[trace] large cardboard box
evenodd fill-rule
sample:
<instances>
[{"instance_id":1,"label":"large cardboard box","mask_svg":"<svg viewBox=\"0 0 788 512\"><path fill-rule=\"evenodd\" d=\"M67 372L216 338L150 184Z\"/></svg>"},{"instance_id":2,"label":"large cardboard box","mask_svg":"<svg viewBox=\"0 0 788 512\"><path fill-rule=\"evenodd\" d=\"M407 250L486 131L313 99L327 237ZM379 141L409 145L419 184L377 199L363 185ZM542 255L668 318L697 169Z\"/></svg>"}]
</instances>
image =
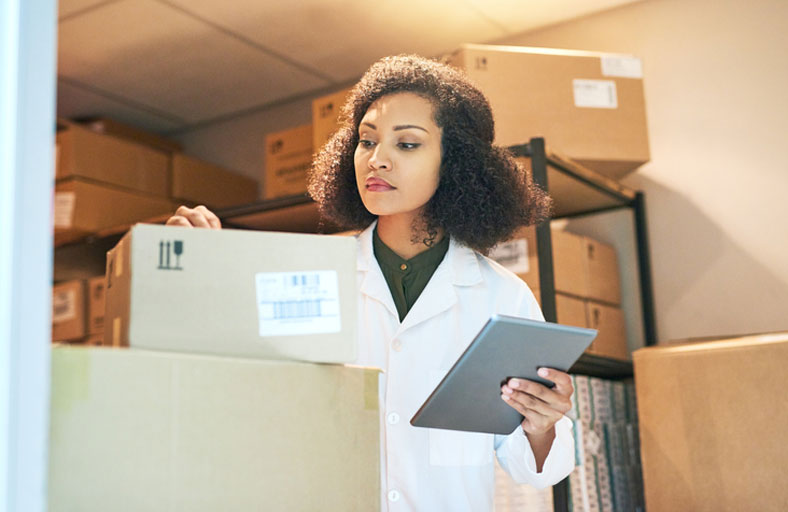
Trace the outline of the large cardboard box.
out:
<instances>
[{"instance_id":1,"label":"large cardboard box","mask_svg":"<svg viewBox=\"0 0 788 512\"><path fill-rule=\"evenodd\" d=\"M170 139L109 118L98 117L81 120L79 122L95 132L129 140L169 153L177 152L182 150L182 146L178 143Z\"/></svg>"},{"instance_id":2,"label":"large cardboard box","mask_svg":"<svg viewBox=\"0 0 788 512\"><path fill-rule=\"evenodd\" d=\"M70 124L56 134L56 142L59 147L58 164L56 168L56 180L74 177L84 178L156 196L167 197L169 193L169 155L164 152L124 139L98 133L78 125Z\"/></svg>"},{"instance_id":3,"label":"large cardboard box","mask_svg":"<svg viewBox=\"0 0 788 512\"><path fill-rule=\"evenodd\" d=\"M263 177L263 199L269 199L306 193L308 176L308 172L311 166L313 153L312 138L312 125L310 124L286 130L269 134L265 138L265 167Z\"/></svg>"},{"instance_id":4,"label":"large cardboard box","mask_svg":"<svg viewBox=\"0 0 788 512\"><path fill-rule=\"evenodd\" d=\"M533 137L544 137L550 147L588 167L615 178L622 177L650 159L641 63L639 59L626 55L580 51L504 46L464 45L448 58L449 63L463 69L489 99L495 118L497 143L504 146L526 143Z\"/></svg>"},{"instance_id":5,"label":"large cardboard box","mask_svg":"<svg viewBox=\"0 0 788 512\"><path fill-rule=\"evenodd\" d=\"M587 269L587 284L588 288L585 296L596 301L618 306L621 302L621 289L617 256L614 247L588 237L583 237L584 253Z\"/></svg>"},{"instance_id":6,"label":"large cardboard box","mask_svg":"<svg viewBox=\"0 0 788 512\"><path fill-rule=\"evenodd\" d=\"M88 306L88 314L87 331L91 336L102 335L104 331L105 301L105 288L106 278L102 275L87 280Z\"/></svg>"},{"instance_id":7,"label":"large cardboard box","mask_svg":"<svg viewBox=\"0 0 788 512\"><path fill-rule=\"evenodd\" d=\"M108 345L186 352L197 352L274 359L292 359L320 362L353 362L356 358L356 338L357 328L356 239L347 237L233 230L211 230L137 224L109 253L107 260L107 309L105 339Z\"/></svg>"},{"instance_id":8,"label":"large cardboard box","mask_svg":"<svg viewBox=\"0 0 788 512\"><path fill-rule=\"evenodd\" d=\"M313 100L312 105L312 124L313 148L314 152L318 152L339 127L339 118L341 109L345 102L350 89L348 88Z\"/></svg>"},{"instance_id":9,"label":"large cardboard box","mask_svg":"<svg viewBox=\"0 0 788 512\"><path fill-rule=\"evenodd\" d=\"M52 385L48 491L49 511L212 511L372 511L380 508L380 484L378 370L355 367L255 360L145 351L63 346L52 350Z\"/></svg>"},{"instance_id":10,"label":"large cardboard box","mask_svg":"<svg viewBox=\"0 0 788 512\"><path fill-rule=\"evenodd\" d=\"M256 180L250 178L209 163L176 152L172 158L172 198L191 204L201 204L213 208L222 208L255 202L259 197L258 184Z\"/></svg>"},{"instance_id":11,"label":"large cardboard box","mask_svg":"<svg viewBox=\"0 0 788 512\"><path fill-rule=\"evenodd\" d=\"M788 488L785 484L785 470L788 457L788 404L785 391L788 387L788 332L735 339L643 348L633 353L646 507L649 512L676 511L784 511L788 502Z\"/></svg>"},{"instance_id":12,"label":"large cardboard box","mask_svg":"<svg viewBox=\"0 0 788 512\"><path fill-rule=\"evenodd\" d=\"M52 295L52 341L71 341L79 339L86 335L86 309L85 280L73 280L54 285Z\"/></svg>"},{"instance_id":13,"label":"large cardboard box","mask_svg":"<svg viewBox=\"0 0 788 512\"><path fill-rule=\"evenodd\" d=\"M169 200L109 186L105 186L75 178L56 183L54 206L54 226L56 243L80 237L106 229L130 224L174 212L177 206Z\"/></svg>"}]
</instances>

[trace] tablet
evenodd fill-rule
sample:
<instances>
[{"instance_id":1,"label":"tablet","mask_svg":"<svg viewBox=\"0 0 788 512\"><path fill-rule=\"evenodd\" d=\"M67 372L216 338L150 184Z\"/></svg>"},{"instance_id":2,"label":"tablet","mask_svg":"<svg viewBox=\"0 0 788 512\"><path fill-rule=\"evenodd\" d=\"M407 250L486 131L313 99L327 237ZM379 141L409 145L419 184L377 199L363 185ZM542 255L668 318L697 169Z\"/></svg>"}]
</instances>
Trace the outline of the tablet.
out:
<instances>
[{"instance_id":1,"label":"tablet","mask_svg":"<svg viewBox=\"0 0 788 512\"><path fill-rule=\"evenodd\" d=\"M539 367L546 367L567 371L583 353L597 334L596 330L569 326L500 315L493 315L410 421L413 426L508 435L522 422L523 416L500 398L502 382L511 377L525 378L551 386L554 384L536 375Z\"/></svg>"}]
</instances>

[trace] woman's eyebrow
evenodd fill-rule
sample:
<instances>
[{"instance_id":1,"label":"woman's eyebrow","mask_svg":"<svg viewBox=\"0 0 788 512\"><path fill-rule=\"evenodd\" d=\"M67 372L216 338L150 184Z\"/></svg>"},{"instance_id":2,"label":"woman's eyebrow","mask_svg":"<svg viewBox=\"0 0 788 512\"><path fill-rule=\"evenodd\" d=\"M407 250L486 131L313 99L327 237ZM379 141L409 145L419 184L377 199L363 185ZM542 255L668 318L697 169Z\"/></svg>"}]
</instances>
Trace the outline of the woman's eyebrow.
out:
<instances>
[{"instance_id":1,"label":"woman's eyebrow","mask_svg":"<svg viewBox=\"0 0 788 512\"><path fill-rule=\"evenodd\" d=\"M428 130L422 127L417 125L408 124L406 125L398 125L394 127L394 131L397 131L407 129L418 129L423 131L429 133Z\"/></svg>"}]
</instances>

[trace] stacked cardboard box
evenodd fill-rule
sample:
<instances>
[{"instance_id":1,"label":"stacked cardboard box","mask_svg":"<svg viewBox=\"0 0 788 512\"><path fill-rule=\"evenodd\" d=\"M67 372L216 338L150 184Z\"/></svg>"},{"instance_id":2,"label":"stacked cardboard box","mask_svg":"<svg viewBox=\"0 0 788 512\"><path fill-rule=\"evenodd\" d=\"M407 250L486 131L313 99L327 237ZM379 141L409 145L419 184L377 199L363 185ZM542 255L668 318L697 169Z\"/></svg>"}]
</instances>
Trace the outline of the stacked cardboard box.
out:
<instances>
[{"instance_id":1,"label":"stacked cardboard box","mask_svg":"<svg viewBox=\"0 0 788 512\"><path fill-rule=\"evenodd\" d=\"M554 277L558 322L564 324L597 329L600 333L586 352L619 359L629 359L623 313L620 308L621 293L616 254L613 247L587 237L580 236L553 228L552 238ZM540 300L540 289L535 229L530 227L519 230L513 239L500 245L491 253L491 257L522 278Z\"/></svg>"},{"instance_id":2,"label":"stacked cardboard box","mask_svg":"<svg viewBox=\"0 0 788 512\"><path fill-rule=\"evenodd\" d=\"M373 510L380 506L379 370L325 363L346 363L356 360L356 243L354 238L228 230L204 230L137 224L108 255L106 290L106 343L130 349L55 346L53 356L49 493L51 510L105 510L110 501L114 510L157 510L161 507L188 510ZM316 417L320 435L314 435Z\"/></svg>"},{"instance_id":3,"label":"stacked cardboard box","mask_svg":"<svg viewBox=\"0 0 788 512\"><path fill-rule=\"evenodd\" d=\"M270 199L306 193L308 173L313 157L312 125L308 124L282 131L271 133L265 137L265 167L263 173L263 199Z\"/></svg>"},{"instance_id":4,"label":"stacked cardboard box","mask_svg":"<svg viewBox=\"0 0 788 512\"><path fill-rule=\"evenodd\" d=\"M504 46L464 45L446 59L449 63L464 70L488 98L494 114L496 126L496 143L505 146L527 143L532 137L544 137L550 147L585 166L614 178L620 178L650 159L641 61L633 56L595 52Z\"/></svg>"},{"instance_id":5,"label":"stacked cardboard box","mask_svg":"<svg viewBox=\"0 0 788 512\"><path fill-rule=\"evenodd\" d=\"M101 345L103 340L104 296L104 287L105 279L103 275L86 280L72 280L53 285L52 302L52 342L84 343L90 345Z\"/></svg>"},{"instance_id":6,"label":"stacked cardboard box","mask_svg":"<svg viewBox=\"0 0 788 512\"><path fill-rule=\"evenodd\" d=\"M646 505L649 512L688 510L716 511L721 510L785 510L788 503L788 488L785 484L785 470L788 457L788 404L785 393L788 382L785 364L788 359L788 331L770 334L735 337L713 341L680 343L638 349L633 355L638 407Z\"/></svg>"}]
</instances>

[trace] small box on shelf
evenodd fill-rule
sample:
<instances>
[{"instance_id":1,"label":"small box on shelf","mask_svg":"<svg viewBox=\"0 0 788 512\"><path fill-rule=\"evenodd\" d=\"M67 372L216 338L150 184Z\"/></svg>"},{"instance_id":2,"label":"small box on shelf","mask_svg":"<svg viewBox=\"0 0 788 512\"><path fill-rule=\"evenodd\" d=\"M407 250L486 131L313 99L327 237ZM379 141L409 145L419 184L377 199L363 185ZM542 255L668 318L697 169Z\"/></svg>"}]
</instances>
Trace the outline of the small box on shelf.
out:
<instances>
[{"instance_id":1,"label":"small box on shelf","mask_svg":"<svg viewBox=\"0 0 788 512\"><path fill-rule=\"evenodd\" d=\"M252 203L259 199L258 181L210 163L179 153L175 153L172 158L172 196L175 201L195 205L205 205L213 209L223 208Z\"/></svg>"},{"instance_id":2,"label":"small box on shelf","mask_svg":"<svg viewBox=\"0 0 788 512\"><path fill-rule=\"evenodd\" d=\"M312 125L308 124L282 131L268 134L265 138L265 166L262 183L263 189L263 199L270 199L306 193L308 172L312 162L313 153L312 130Z\"/></svg>"},{"instance_id":3,"label":"small box on shelf","mask_svg":"<svg viewBox=\"0 0 788 512\"><path fill-rule=\"evenodd\" d=\"M85 280L74 280L66 282L55 284L52 291L52 342L68 342L81 339L87 334L86 323L86 303Z\"/></svg>"}]
</instances>

